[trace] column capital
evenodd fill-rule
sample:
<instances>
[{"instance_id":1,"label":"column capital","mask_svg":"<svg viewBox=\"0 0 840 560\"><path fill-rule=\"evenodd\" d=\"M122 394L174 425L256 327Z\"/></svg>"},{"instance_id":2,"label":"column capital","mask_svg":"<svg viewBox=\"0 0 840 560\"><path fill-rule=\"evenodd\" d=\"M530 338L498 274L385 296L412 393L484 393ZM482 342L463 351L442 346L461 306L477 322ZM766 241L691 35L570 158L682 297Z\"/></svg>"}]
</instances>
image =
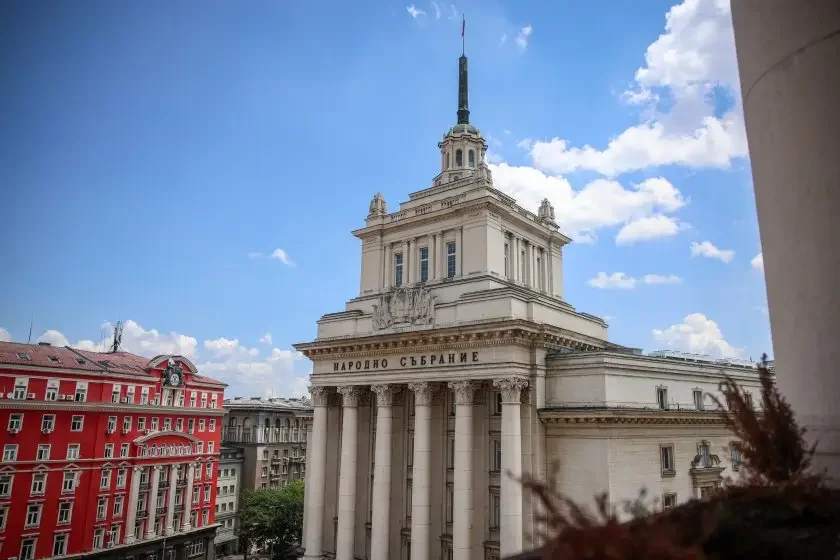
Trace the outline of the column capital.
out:
<instances>
[{"instance_id":1,"label":"column capital","mask_svg":"<svg viewBox=\"0 0 840 560\"><path fill-rule=\"evenodd\" d=\"M394 404L395 398L400 391L401 390L399 386L392 384L377 384L370 387L371 391L376 395L376 406L382 406L389 407Z\"/></svg>"},{"instance_id":2,"label":"column capital","mask_svg":"<svg viewBox=\"0 0 840 560\"><path fill-rule=\"evenodd\" d=\"M433 397L437 394L438 390L435 384L427 382L418 382L414 383L409 383L408 387L414 394L415 406L431 406Z\"/></svg>"},{"instance_id":3,"label":"column capital","mask_svg":"<svg viewBox=\"0 0 840 560\"><path fill-rule=\"evenodd\" d=\"M342 398L342 405L346 408L352 407L353 408L358 407L361 394L360 386L340 386L335 388Z\"/></svg>"},{"instance_id":4,"label":"column capital","mask_svg":"<svg viewBox=\"0 0 840 560\"><path fill-rule=\"evenodd\" d=\"M332 392L331 387L321 386L310 386L310 393L312 397L313 406L317 407L320 406L324 407L328 406L329 397Z\"/></svg>"},{"instance_id":5,"label":"column capital","mask_svg":"<svg viewBox=\"0 0 840 560\"><path fill-rule=\"evenodd\" d=\"M471 381L464 380L462 381L456 381L447 383L449 388L454 391L455 395L456 404L474 404L474 398L476 393L480 386L478 383Z\"/></svg>"},{"instance_id":6,"label":"column capital","mask_svg":"<svg viewBox=\"0 0 840 560\"><path fill-rule=\"evenodd\" d=\"M498 379L493 380L493 386L501 392L503 403L511 403L520 404L521 400L521 391L528 387L529 383L527 379L516 377L510 377L506 378Z\"/></svg>"}]
</instances>

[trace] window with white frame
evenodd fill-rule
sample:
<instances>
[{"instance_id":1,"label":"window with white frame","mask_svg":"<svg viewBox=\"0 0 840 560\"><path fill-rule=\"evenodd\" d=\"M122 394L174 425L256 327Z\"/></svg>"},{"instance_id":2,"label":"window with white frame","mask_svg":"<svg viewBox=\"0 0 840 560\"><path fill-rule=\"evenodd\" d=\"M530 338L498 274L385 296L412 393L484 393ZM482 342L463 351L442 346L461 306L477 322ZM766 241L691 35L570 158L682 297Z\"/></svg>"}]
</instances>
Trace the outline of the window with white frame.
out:
<instances>
[{"instance_id":1,"label":"window with white frame","mask_svg":"<svg viewBox=\"0 0 840 560\"><path fill-rule=\"evenodd\" d=\"M76 473L72 471L70 472L63 472L62 493L66 493L73 492L75 488L76 484Z\"/></svg>"},{"instance_id":2,"label":"window with white frame","mask_svg":"<svg viewBox=\"0 0 840 560\"><path fill-rule=\"evenodd\" d=\"M106 490L110 488L111 473L110 469L103 469L101 473L100 482L100 490Z\"/></svg>"},{"instance_id":3,"label":"window with white frame","mask_svg":"<svg viewBox=\"0 0 840 560\"><path fill-rule=\"evenodd\" d=\"M660 445L661 469L662 476L675 476L674 450L673 445Z\"/></svg>"},{"instance_id":4,"label":"window with white frame","mask_svg":"<svg viewBox=\"0 0 840 560\"><path fill-rule=\"evenodd\" d=\"M183 391L179 391L178 393L177 400L177 405L178 407L182 407L184 406L185 396Z\"/></svg>"},{"instance_id":5,"label":"window with white frame","mask_svg":"<svg viewBox=\"0 0 840 560\"><path fill-rule=\"evenodd\" d=\"M13 399L22 400L26 399L28 384L28 378L16 378L13 393Z\"/></svg>"},{"instance_id":6,"label":"window with white frame","mask_svg":"<svg viewBox=\"0 0 840 560\"><path fill-rule=\"evenodd\" d=\"M67 524L71 522L72 516L73 503L70 501L63 501L59 503L57 524Z\"/></svg>"},{"instance_id":7,"label":"window with white frame","mask_svg":"<svg viewBox=\"0 0 840 560\"><path fill-rule=\"evenodd\" d=\"M17 444L5 444L3 450L3 462L12 462L17 460L18 446Z\"/></svg>"},{"instance_id":8,"label":"window with white frame","mask_svg":"<svg viewBox=\"0 0 840 560\"><path fill-rule=\"evenodd\" d=\"M126 482L127 470L124 468L120 468L117 472L116 488L119 489L125 488Z\"/></svg>"},{"instance_id":9,"label":"window with white frame","mask_svg":"<svg viewBox=\"0 0 840 560\"><path fill-rule=\"evenodd\" d=\"M215 419L211 419L209 420L209 424L208 431L211 432L215 432L216 430L216 421Z\"/></svg>"},{"instance_id":10,"label":"window with white frame","mask_svg":"<svg viewBox=\"0 0 840 560\"><path fill-rule=\"evenodd\" d=\"M183 418L177 418L176 421L176 431L181 432L183 432Z\"/></svg>"},{"instance_id":11,"label":"window with white frame","mask_svg":"<svg viewBox=\"0 0 840 560\"><path fill-rule=\"evenodd\" d=\"M403 254L400 252L394 254L394 283L395 287L400 287L403 282Z\"/></svg>"},{"instance_id":12,"label":"window with white frame","mask_svg":"<svg viewBox=\"0 0 840 560\"><path fill-rule=\"evenodd\" d=\"M212 408L217 408L218 406L218 393L212 393L211 396L211 402Z\"/></svg>"},{"instance_id":13,"label":"window with white frame","mask_svg":"<svg viewBox=\"0 0 840 560\"><path fill-rule=\"evenodd\" d=\"M201 395L201 408L207 408L207 404L208 396L206 392L202 392Z\"/></svg>"},{"instance_id":14,"label":"window with white frame","mask_svg":"<svg viewBox=\"0 0 840 560\"><path fill-rule=\"evenodd\" d=\"M208 462L206 466L206 474L207 478L211 478L212 476L213 468L213 464L212 462Z\"/></svg>"},{"instance_id":15,"label":"window with white frame","mask_svg":"<svg viewBox=\"0 0 840 560\"><path fill-rule=\"evenodd\" d=\"M56 401L58 396L58 392L59 390L58 386L48 386L46 392L45 396L45 400L50 401Z\"/></svg>"},{"instance_id":16,"label":"window with white frame","mask_svg":"<svg viewBox=\"0 0 840 560\"><path fill-rule=\"evenodd\" d=\"M120 401L121 387L119 384L115 384L112 388L112 403L117 403Z\"/></svg>"},{"instance_id":17,"label":"window with white frame","mask_svg":"<svg viewBox=\"0 0 840 560\"><path fill-rule=\"evenodd\" d=\"M87 393L87 382L77 382L76 385L75 395L74 398L76 402L85 402Z\"/></svg>"},{"instance_id":18,"label":"window with white frame","mask_svg":"<svg viewBox=\"0 0 840 560\"><path fill-rule=\"evenodd\" d=\"M166 418L164 419L163 430L166 431L170 431L171 429L171 418Z\"/></svg>"},{"instance_id":19,"label":"window with white frame","mask_svg":"<svg viewBox=\"0 0 840 560\"><path fill-rule=\"evenodd\" d=\"M206 526L209 522L209 509L204 509L202 513L202 526Z\"/></svg>"},{"instance_id":20,"label":"window with white frame","mask_svg":"<svg viewBox=\"0 0 840 560\"><path fill-rule=\"evenodd\" d=\"M662 410L668 410L668 395L666 387L657 387L656 392L656 397L658 408Z\"/></svg>"},{"instance_id":21,"label":"window with white frame","mask_svg":"<svg viewBox=\"0 0 840 560\"><path fill-rule=\"evenodd\" d=\"M429 247L422 247L419 249L420 271L420 281L424 282L428 281L429 273Z\"/></svg>"},{"instance_id":22,"label":"window with white frame","mask_svg":"<svg viewBox=\"0 0 840 560\"><path fill-rule=\"evenodd\" d=\"M193 433L195 432L195 421L193 418L189 418L187 423L188 433L192 434Z\"/></svg>"},{"instance_id":23,"label":"window with white frame","mask_svg":"<svg viewBox=\"0 0 840 560\"><path fill-rule=\"evenodd\" d=\"M490 492L490 516L489 525L492 530L497 530L500 526L500 495L496 492Z\"/></svg>"},{"instance_id":24,"label":"window with white frame","mask_svg":"<svg viewBox=\"0 0 840 560\"><path fill-rule=\"evenodd\" d=\"M447 276L451 278L456 275L456 242L449 242L446 244L447 262Z\"/></svg>"},{"instance_id":25,"label":"window with white frame","mask_svg":"<svg viewBox=\"0 0 840 560\"><path fill-rule=\"evenodd\" d=\"M149 401L149 387L147 386L141 388L140 403L142 405L147 405Z\"/></svg>"},{"instance_id":26,"label":"window with white frame","mask_svg":"<svg viewBox=\"0 0 840 560\"><path fill-rule=\"evenodd\" d=\"M41 514L42 510L42 504L38 503L36 504L29 504L27 507L27 513L25 523L25 528L37 527L40 523Z\"/></svg>"},{"instance_id":27,"label":"window with white frame","mask_svg":"<svg viewBox=\"0 0 840 560\"><path fill-rule=\"evenodd\" d=\"M23 415L22 413L13 413L15 414L10 414L9 418L8 427L8 431L14 433L18 432L22 429Z\"/></svg>"},{"instance_id":28,"label":"window with white frame","mask_svg":"<svg viewBox=\"0 0 840 560\"><path fill-rule=\"evenodd\" d=\"M104 452L104 458L113 458L114 445L113 443L109 443L105 445Z\"/></svg>"},{"instance_id":29,"label":"window with white frame","mask_svg":"<svg viewBox=\"0 0 840 560\"><path fill-rule=\"evenodd\" d=\"M697 410L704 410L703 394L702 390L694 389L692 392L693 397L694 405Z\"/></svg>"},{"instance_id":30,"label":"window with white frame","mask_svg":"<svg viewBox=\"0 0 840 560\"><path fill-rule=\"evenodd\" d=\"M663 494L663 499L662 501L663 505L663 509L670 509L676 506L677 502L677 494L675 493L668 492Z\"/></svg>"},{"instance_id":31,"label":"window with white frame","mask_svg":"<svg viewBox=\"0 0 840 560\"><path fill-rule=\"evenodd\" d=\"M206 502L210 501L211 491L211 487L209 484L204 486L204 501Z\"/></svg>"},{"instance_id":32,"label":"window with white frame","mask_svg":"<svg viewBox=\"0 0 840 560\"><path fill-rule=\"evenodd\" d=\"M152 417L151 420L151 430L156 431L159 429L159 421L158 417Z\"/></svg>"},{"instance_id":33,"label":"window with white frame","mask_svg":"<svg viewBox=\"0 0 840 560\"><path fill-rule=\"evenodd\" d=\"M50 448L51 448L50 444L39 444L37 450L36 460L41 461L45 461L49 460L50 456Z\"/></svg>"},{"instance_id":34,"label":"window with white frame","mask_svg":"<svg viewBox=\"0 0 840 560\"><path fill-rule=\"evenodd\" d=\"M71 460L76 460L80 458L80 444L68 444L67 450L66 459Z\"/></svg>"},{"instance_id":35,"label":"window with white frame","mask_svg":"<svg viewBox=\"0 0 840 560\"><path fill-rule=\"evenodd\" d=\"M204 443L202 442L197 442L197 453L199 454L203 454L204 452Z\"/></svg>"},{"instance_id":36,"label":"window with white frame","mask_svg":"<svg viewBox=\"0 0 840 560\"><path fill-rule=\"evenodd\" d=\"M205 419L201 418L198 422L198 431L200 432L204 432L205 430Z\"/></svg>"},{"instance_id":37,"label":"window with white frame","mask_svg":"<svg viewBox=\"0 0 840 560\"><path fill-rule=\"evenodd\" d=\"M132 423L132 417L130 416L125 416L123 422L123 431L125 432L129 432L131 431Z\"/></svg>"},{"instance_id":38,"label":"window with white frame","mask_svg":"<svg viewBox=\"0 0 840 560\"><path fill-rule=\"evenodd\" d=\"M104 528L98 527L94 530L93 549L99 549L103 548L104 534Z\"/></svg>"},{"instance_id":39,"label":"window with white frame","mask_svg":"<svg viewBox=\"0 0 840 560\"><path fill-rule=\"evenodd\" d=\"M214 442L210 441L207 444L207 451L209 454L213 454L214 450Z\"/></svg>"},{"instance_id":40,"label":"window with white frame","mask_svg":"<svg viewBox=\"0 0 840 560\"><path fill-rule=\"evenodd\" d=\"M70 427L72 432L80 432L83 430L84 420L84 415L73 415L71 418L71 425Z\"/></svg>"},{"instance_id":41,"label":"window with white frame","mask_svg":"<svg viewBox=\"0 0 840 560\"><path fill-rule=\"evenodd\" d=\"M54 536L53 552L52 553L53 556L62 556L66 554L67 550L68 533L59 533Z\"/></svg>"},{"instance_id":42,"label":"window with white frame","mask_svg":"<svg viewBox=\"0 0 840 560\"><path fill-rule=\"evenodd\" d=\"M197 392L193 390L190 394L190 405L188 405L192 408L196 408L197 398Z\"/></svg>"},{"instance_id":43,"label":"window with white frame","mask_svg":"<svg viewBox=\"0 0 840 560\"><path fill-rule=\"evenodd\" d=\"M141 431L145 430L146 426L146 418L144 417L138 417L137 422L137 429Z\"/></svg>"},{"instance_id":44,"label":"window with white frame","mask_svg":"<svg viewBox=\"0 0 840 560\"><path fill-rule=\"evenodd\" d=\"M121 444L120 453L120 458L124 458L129 456L129 444L127 443L123 443Z\"/></svg>"},{"instance_id":45,"label":"window with white frame","mask_svg":"<svg viewBox=\"0 0 840 560\"><path fill-rule=\"evenodd\" d=\"M10 496L13 480L14 475L6 474L4 475L0 475L0 497L6 498Z\"/></svg>"},{"instance_id":46,"label":"window with white frame","mask_svg":"<svg viewBox=\"0 0 840 560\"><path fill-rule=\"evenodd\" d=\"M34 560L35 556L35 552L37 540L35 537L28 537L21 540L21 546L19 556L18 555L19 560Z\"/></svg>"},{"instance_id":47,"label":"window with white frame","mask_svg":"<svg viewBox=\"0 0 840 560\"><path fill-rule=\"evenodd\" d=\"M200 487L194 487L193 490L193 498L192 496L193 503L198 503L199 501Z\"/></svg>"},{"instance_id":48,"label":"window with white frame","mask_svg":"<svg viewBox=\"0 0 840 560\"><path fill-rule=\"evenodd\" d=\"M108 432L112 432L116 431L117 420L117 416L109 416L108 419L107 424L107 428Z\"/></svg>"},{"instance_id":49,"label":"window with white frame","mask_svg":"<svg viewBox=\"0 0 840 560\"><path fill-rule=\"evenodd\" d=\"M110 530L110 537L109 535L110 542L115 544L119 543L121 528L121 524L112 524Z\"/></svg>"},{"instance_id":50,"label":"window with white frame","mask_svg":"<svg viewBox=\"0 0 840 560\"><path fill-rule=\"evenodd\" d=\"M97 511L96 520L104 520L106 515L107 508L108 502L108 497L99 497L97 504Z\"/></svg>"},{"instance_id":51,"label":"window with white frame","mask_svg":"<svg viewBox=\"0 0 840 560\"><path fill-rule=\"evenodd\" d=\"M30 495L44 495L45 491L47 477L47 473L34 473L32 477Z\"/></svg>"},{"instance_id":52,"label":"window with white frame","mask_svg":"<svg viewBox=\"0 0 840 560\"><path fill-rule=\"evenodd\" d=\"M119 517L122 515L122 511L124 502L124 496L120 495L114 498L113 517Z\"/></svg>"},{"instance_id":53,"label":"window with white frame","mask_svg":"<svg viewBox=\"0 0 840 560\"><path fill-rule=\"evenodd\" d=\"M135 394L135 386L133 385L128 385L126 389L126 395L128 403L133 403Z\"/></svg>"},{"instance_id":54,"label":"window with white frame","mask_svg":"<svg viewBox=\"0 0 840 560\"><path fill-rule=\"evenodd\" d=\"M48 433L53 431L55 427L55 414L44 414L42 417L42 424L41 428L43 433Z\"/></svg>"},{"instance_id":55,"label":"window with white frame","mask_svg":"<svg viewBox=\"0 0 840 560\"><path fill-rule=\"evenodd\" d=\"M4 504L0 504L0 531L5 530L6 521L8 517L8 505Z\"/></svg>"}]
</instances>

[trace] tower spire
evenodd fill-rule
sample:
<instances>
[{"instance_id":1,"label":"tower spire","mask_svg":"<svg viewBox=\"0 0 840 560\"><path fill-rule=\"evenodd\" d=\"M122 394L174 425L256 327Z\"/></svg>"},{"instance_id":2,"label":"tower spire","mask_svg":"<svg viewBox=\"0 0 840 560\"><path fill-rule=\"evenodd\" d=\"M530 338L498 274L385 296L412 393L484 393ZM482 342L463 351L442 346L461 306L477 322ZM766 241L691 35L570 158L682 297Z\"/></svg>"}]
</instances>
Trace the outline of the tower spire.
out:
<instances>
[{"instance_id":1,"label":"tower spire","mask_svg":"<svg viewBox=\"0 0 840 560\"><path fill-rule=\"evenodd\" d=\"M459 80L458 101L457 124L469 124L468 93L468 74L467 59L464 48L465 24L465 19L462 15L462 54L459 60Z\"/></svg>"}]
</instances>

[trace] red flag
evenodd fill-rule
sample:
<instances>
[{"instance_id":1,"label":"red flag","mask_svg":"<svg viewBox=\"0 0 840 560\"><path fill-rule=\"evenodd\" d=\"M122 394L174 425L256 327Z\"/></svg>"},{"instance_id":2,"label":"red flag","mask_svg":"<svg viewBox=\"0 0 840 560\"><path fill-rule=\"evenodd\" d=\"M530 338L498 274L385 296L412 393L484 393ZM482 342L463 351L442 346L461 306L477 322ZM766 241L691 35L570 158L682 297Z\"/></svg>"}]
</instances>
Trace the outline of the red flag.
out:
<instances>
[{"instance_id":1,"label":"red flag","mask_svg":"<svg viewBox=\"0 0 840 560\"><path fill-rule=\"evenodd\" d=\"M462 19L462 38L464 38L465 34L465 19L466 18Z\"/></svg>"}]
</instances>

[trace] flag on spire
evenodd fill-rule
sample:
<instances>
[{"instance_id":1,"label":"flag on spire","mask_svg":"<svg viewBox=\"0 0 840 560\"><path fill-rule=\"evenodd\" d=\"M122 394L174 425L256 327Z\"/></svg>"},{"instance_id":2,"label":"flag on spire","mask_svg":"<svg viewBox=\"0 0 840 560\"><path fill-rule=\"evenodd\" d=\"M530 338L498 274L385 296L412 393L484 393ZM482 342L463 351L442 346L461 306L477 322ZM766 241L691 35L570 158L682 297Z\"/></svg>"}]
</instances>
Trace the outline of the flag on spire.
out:
<instances>
[{"instance_id":1,"label":"flag on spire","mask_svg":"<svg viewBox=\"0 0 840 560\"><path fill-rule=\"evenodd\" d=\"M461 33L463 39L465 35L465 16L462 15L462 31Z\"/></svg>"}]
</instances>

